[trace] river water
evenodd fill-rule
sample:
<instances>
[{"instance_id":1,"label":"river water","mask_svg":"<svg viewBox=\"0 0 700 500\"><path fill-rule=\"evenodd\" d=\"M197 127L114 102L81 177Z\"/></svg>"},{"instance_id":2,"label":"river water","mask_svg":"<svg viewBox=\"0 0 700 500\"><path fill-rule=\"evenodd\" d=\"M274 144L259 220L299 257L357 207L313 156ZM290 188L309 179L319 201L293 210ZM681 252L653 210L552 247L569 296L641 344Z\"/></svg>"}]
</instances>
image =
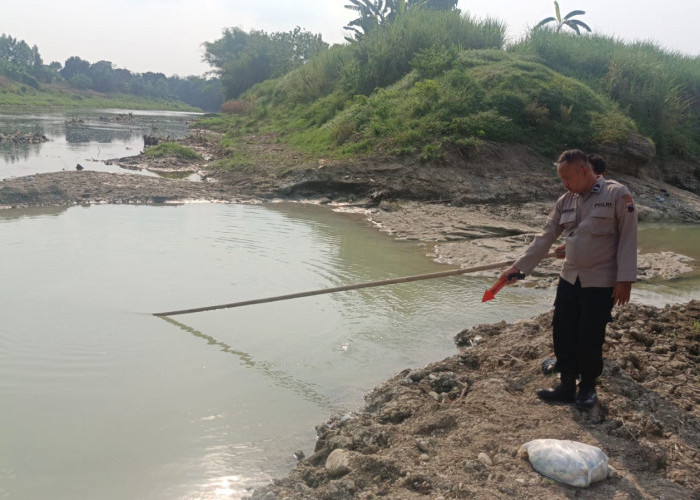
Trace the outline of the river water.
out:
<instances>
[{"instance_id":1,"label":"river water","mask_svg":"<svg viewBox=\"0 0 700 500\"><path fill-rule=\"evenodd\" d=\"M136 155L144 148L143 134L163 138L181 138L187 134L188 124L201 114L187 112L123 110L110 109L47 113L43 111L34 112L15 108L0 108L0 134L10 134L16 132L45 135L49 141L35 144L15 144L8 142L0 142L0 179L64 170L74 170L79 163L84 169L115 173L139 173L145 175L156 175L145 171L136 172L105 164L104 160Z\"/></svg>"},{"instance_id":2,"label":"river water","mask_svg":"<svg viewBox=\"0 0 700 500\"><path fill-rule=\"evenodd\" d=\"M369 228L362 220L314 206L291 204L253 205L190 204L178 206L101 206L0 211L0 437L0 498L27 499L212 499L241 498L253 487L285 473L294 465L293 451L313 452L315 426L332 414L344 414L361 405L363 393L404 368L418 367L455 353L452 336L471 325L529 317L549 309L553 291L506 287L493 302L482 304L480 299L493 280L472 275L424 281L167 318L153 317L152 312L191 308L443 270L424 255L429 250L410 242L398 242ZM640 246L647 250L678 250L699 259L700 227L662 226L640 230ZM633 300L650 303L682 302L699 296L700 277L696 274L675 282L635 287Z\"/></svg>"}]
</instances>

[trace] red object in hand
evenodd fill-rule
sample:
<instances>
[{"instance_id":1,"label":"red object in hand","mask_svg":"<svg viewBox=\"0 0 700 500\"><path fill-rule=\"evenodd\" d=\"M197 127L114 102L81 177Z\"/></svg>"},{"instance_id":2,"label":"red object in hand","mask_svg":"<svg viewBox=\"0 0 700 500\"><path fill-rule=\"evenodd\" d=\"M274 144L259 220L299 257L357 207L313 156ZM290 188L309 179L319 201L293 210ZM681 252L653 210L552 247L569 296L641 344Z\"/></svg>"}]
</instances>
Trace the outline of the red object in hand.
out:
<instances>
[{"instance_id":1,"label":"red object in hand","mask_svg":"<svg viewBox=\"0 0 700 500\"><path fill-rule=\"evenodd\" d=\"M484 295L481 302L485 302L494 299L496 294L506 285L508 281L508 277L504 276L498 280L496 284L489 289L485 291Z\"/></svg>"},{"instance_id":2,"label":"red object in hand","mask_svg":"<svg viewBox=\"0 0 700 500\"><path fill-rule=\"evenodd\" d=\"M521 279L525 278L525 274L521 273L512 273L499 279L496 284L485 292L481 303L494 299L496 294L507 284L514 279Z\"/></svg>"}]
</instances>

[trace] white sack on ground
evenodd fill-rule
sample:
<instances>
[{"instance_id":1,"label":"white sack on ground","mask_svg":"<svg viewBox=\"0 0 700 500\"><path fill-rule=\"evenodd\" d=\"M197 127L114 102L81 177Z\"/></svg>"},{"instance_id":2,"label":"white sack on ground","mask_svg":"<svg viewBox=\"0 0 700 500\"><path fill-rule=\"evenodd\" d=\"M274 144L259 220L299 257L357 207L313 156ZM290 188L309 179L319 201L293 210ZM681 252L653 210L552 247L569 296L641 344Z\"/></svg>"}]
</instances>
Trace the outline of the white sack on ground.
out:
<instances>
[{"instance_id":1,"label":"white sack on ground","mask_svg":"<svg viewBox=\"0 0 700 500\"><path fill-rule=\"evenodd\" d=\"M534 469L541 474L547 477L566 484L579 487L587 487L592 483L608 478L608 457L601 449L584 443L567 440L545 439L537 439L528 442L521 446L519 453L527 456Z\"/></svg>"}]
</instances>

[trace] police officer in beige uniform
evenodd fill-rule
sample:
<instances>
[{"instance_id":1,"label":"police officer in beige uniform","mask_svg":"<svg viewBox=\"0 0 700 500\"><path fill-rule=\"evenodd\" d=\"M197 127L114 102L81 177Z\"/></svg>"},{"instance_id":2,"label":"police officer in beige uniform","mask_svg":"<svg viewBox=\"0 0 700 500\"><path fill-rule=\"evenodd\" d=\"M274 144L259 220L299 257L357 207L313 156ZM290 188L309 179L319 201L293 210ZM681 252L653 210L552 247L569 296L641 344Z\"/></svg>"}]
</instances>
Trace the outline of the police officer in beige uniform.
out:
<instances>
[{"instance_id":1,"label":"police officer in beige uniform","mask_svg":"<svg viewBox=\"0 0 700 500\"><path fill-rule=\"evenodd\" d=\"M553 243L564 232L566 240L566 254L556 294L553 322L553 344L561 379L558 387L537 391L538 398L550 402L574 402L578 408L592 408L597 400L595 381L603 369L602 347L604 342L606 325L611 319L611 307L629 302L632 283L636 281L637 243L637 214L629 189L615 181L596 176L585 153L576 149L563 152L557 162L557 173L568 192L560 197L549 216L542 234L538 235L526 251L503 276L521 273L529 274L546 254ZM581 376L578 395L576 393L576 379Z\"/></svg>"}]
</instances>

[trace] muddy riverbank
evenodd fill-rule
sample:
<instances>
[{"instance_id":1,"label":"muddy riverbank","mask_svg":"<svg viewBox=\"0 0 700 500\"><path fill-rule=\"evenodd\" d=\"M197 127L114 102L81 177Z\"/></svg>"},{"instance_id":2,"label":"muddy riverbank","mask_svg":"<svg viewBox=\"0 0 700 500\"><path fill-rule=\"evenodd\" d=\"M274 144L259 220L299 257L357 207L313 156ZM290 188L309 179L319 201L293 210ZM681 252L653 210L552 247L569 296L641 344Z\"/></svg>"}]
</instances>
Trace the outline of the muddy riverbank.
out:
<instances>
[{"instance_id":1,"label":"muddy riverbank","mask_svg":"<svg viewBox=\"0 0 700 500\"><path fill-rule=\"evenodd\" d=\"M698 499L700 492L697 462L700 458L699 329L700 301L658 308L631 304L616 310L605 348L606 362L598 393L603 404L590 411L577 411L570 405L546 405L534 396L536 389L555 383L553 376L543 376L539 362L551 354L550 335L551 313L510 324L480 325L457 334L458 354L427 366L405 370L367 394L364 411L331 419L317 428L318 440L313 454L302 460L289 476L253 493L253 499L438 499L474 498L503 499ZM564 485L540 476L517 452L522 444L540 437L584 442L599 447L609 458L609 478L584 489Z\"/></svg>"}]
</instances>

